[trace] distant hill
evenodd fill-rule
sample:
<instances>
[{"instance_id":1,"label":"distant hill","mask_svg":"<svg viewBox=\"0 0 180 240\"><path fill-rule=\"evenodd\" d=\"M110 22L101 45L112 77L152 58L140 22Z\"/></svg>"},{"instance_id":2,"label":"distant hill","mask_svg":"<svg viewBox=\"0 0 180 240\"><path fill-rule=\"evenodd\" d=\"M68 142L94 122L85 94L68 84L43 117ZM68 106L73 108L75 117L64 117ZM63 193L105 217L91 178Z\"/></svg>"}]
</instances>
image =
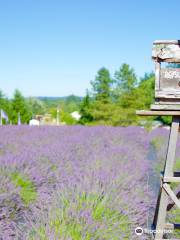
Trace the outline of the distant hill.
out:
<instances>
[{"instance_id":1,"label":"distant hill","mask_svg":"<svg viewBox=\"0 0 180 240\"><path fill-rule=\"evenodd\" d=\"M42 101L57 101L61 100L68 101L80 101L84 98L82 96L70 95L66 96L58 97L53 97L47 96L49 97L45 96L39 96L35 98L37 98Z\"/></svg>"},{"instance_id":2,"label":"distant hill","mask_svg":"<svg viewBox=\"0 0 180 240\"><path fill-rule=\"evenodd\" d=\"M47 109L54 108L56 108L58 106L63 107L65 111L71 112L79 109L79 106L83 98L84 97L73 95L68 95L70 96L57 97L53 97L41 96L35 97L38 99L43 102L46 106Z\"/></svg>"}]
</instances>

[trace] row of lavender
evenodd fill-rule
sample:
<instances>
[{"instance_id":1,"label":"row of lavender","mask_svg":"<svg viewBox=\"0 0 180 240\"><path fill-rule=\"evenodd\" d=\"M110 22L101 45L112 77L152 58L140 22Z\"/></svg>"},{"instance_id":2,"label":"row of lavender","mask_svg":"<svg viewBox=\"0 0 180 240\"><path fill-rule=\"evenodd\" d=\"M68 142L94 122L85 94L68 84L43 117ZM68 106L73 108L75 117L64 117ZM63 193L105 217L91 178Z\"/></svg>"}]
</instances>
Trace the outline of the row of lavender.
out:
<instances>
[{"instance_id":1,"label":"row of lavender","mask_svg":"<svg viewBox=\"0 0 180 240\"><path fill-rule=\"evenodd\" d=\"M147 158L150 144L153 140L156 146L169 136L167 130L154 132L150 134L143 129L137 127L119 128L101 126L97 127L66 126L62 127L47 127L9 126L1 127L0 142L0 239L37 239L65 239L69 240L112 239L136 239L134 232L135 227L139 226L146 227L147 213L153 210L155 199L148 185L148 175L152 174L152 164ZM164 153L165 143L162 148L158 155L160 160Z\"/></svg>"}]
</instances>

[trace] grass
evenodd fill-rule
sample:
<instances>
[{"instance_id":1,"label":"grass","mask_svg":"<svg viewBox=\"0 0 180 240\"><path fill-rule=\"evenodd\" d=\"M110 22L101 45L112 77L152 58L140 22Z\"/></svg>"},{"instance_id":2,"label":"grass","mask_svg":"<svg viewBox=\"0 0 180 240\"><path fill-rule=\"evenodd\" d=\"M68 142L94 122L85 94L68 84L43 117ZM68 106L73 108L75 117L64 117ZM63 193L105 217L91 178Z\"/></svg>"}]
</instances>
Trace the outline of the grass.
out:
<instances>
[{"instance_id":1,"label":"grass","mask_svg":"<svg viewBox=\"0 0 180 240\"><path fill-rule=\"evenodd\" d=\"M155 149L161 148L164 142L164 140L162 136L159 136L155 137L155 138L151 140L151 144L155 147Z\"/></svg>"},{"instance_id":2,"label":"grass","mask_svg":"<svg viewBox=\"0 0 180 240\"><path fill-rule=\"evenodd\" d=\"M180 171L180 158L177 158L175 164L174 171Z\"/></svg>"},{"instance_id":3,"label":"grass","mask_svg":"<svg viewBox=\"0 0 180 240\"><path fill-rule=\"evenodd\" d=\"M10 174L11 181L15 184L16 187L20 187L20 196L25 205L29 205L31 202L35 201L37 197L37 193L34 185L33 182L28 179L28 177L24 176L21 174L17 172L15 172Z\"/></svg>"},{"instance_id":4,"label":"grass","mask_svg":"<svg viewBox=\"0 0 180 240\"><path fill-rule=\"evenodd\" d=\"M90 194L82 193L81 195L77 195L75 199L71 200L67 198L63 198L62 209L58 208L55 210L55 214L51 214L48 220L49 221L48 228L55 234L55 238L62 239L85 240L98 239L102 239L106 240L110 239L115 240L119 240L119 236L118 232L124 233L124 239L130 239L130 230L126 227L130 225L128 217L117 211L109 208L106 199L102 197L95 194ZM32 233L31 240L37 239L44 240L49 240L48 231L46 226L41 226ZM84 216L79 213L86 211L91 212L89 217ZM91 224L88 224L88 218L91 218L92 222Z\"/></svg>"}]
</instances>

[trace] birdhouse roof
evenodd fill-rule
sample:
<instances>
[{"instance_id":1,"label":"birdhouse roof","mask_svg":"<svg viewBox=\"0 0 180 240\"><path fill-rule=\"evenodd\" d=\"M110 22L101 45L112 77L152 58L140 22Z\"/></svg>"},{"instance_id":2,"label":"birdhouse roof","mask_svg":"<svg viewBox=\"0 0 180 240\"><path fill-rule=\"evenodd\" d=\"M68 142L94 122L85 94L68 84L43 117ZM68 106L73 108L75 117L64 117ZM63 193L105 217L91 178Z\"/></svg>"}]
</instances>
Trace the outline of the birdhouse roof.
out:
<instances>
[{"instance_id":1,"label":"birdhouse roof","mask_svg":"<svg viewBox=\"0 0 180 240\"><path fill-rule=\"evenodd\" d=\"M179 63L180 63L180 40L155 40L153 44L152 57L154 60L162 62Z\"/></svg>"}]
</instances>

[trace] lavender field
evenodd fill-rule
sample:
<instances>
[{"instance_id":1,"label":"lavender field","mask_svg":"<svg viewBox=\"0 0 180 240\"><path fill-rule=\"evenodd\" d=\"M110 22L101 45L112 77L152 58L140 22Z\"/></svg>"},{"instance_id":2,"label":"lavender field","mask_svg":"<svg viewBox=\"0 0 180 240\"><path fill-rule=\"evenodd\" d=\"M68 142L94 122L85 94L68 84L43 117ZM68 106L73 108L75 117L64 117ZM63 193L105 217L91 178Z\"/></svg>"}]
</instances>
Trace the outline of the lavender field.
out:
<instances>
[{"instance_id":1,"label":"lavender field","mask_svg":"<svg viewBox=\"0 0 180 240\"><path fill-rule=\"evenodd\" d=\"M168 129L158 129L150 132L138 127L107 127L103 126L93 127L71 126L56 127L2 126L0 132L0 240L16 239L41 240L57 239L72 240L101 240L138 239L133 230L139 226L146 228L148 220L151 221L156 201L156 196L159 172L162 168L166 151L168 135ZM177 220L180 214L174 208L173 214L169 216L170 220ZM139 239L148 239L148 235L144 235ZM180 168L178 160L175 168ZM178 149L177 158L180 154ZM177 232L173 233L178 236Z\"/></svg>"}]
</instances>

